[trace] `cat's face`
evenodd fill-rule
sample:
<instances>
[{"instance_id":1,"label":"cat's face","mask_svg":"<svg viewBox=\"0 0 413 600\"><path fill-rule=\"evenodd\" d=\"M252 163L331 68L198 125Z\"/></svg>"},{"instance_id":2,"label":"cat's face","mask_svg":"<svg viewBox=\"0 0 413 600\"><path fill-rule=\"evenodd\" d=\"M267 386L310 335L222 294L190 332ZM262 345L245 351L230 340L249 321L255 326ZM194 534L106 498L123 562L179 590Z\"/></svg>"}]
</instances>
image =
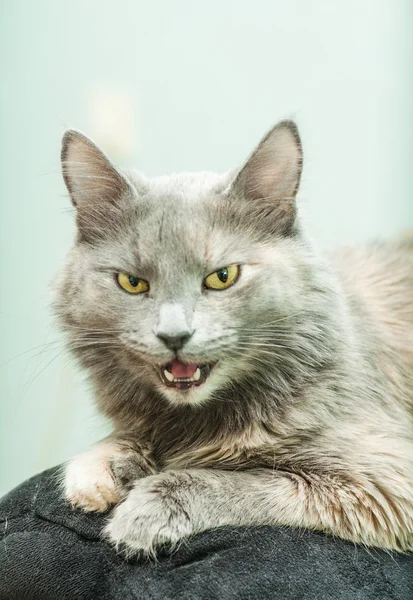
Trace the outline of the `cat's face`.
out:
<instances>
[{"instance_id":1,"label":"cat's face","mask_svg":"<svg viewBox=\"0 0 413 600\"><path fill-rule=\"evenodd\" d=\"M257 368L264 371L283 346L286 320L300 310L305 262L301 255L304 251L296 232L294 199L301 168L301 152L295 128L289 123L282 123L267 136L238 175L185 174L148 180L136 174L116 171L108 160L87 138L75 132L66 133L63 150L64 176L76 208L79 234L63 275L57 306L62 320L69 332L74 347L85 353L87 366L107 355L108 369L119 369L133 381L140 379L143 386L155 388L173 403L200 403L214 396L219 389L229 385L235 386Z\"/></svg>"}]
</instances>

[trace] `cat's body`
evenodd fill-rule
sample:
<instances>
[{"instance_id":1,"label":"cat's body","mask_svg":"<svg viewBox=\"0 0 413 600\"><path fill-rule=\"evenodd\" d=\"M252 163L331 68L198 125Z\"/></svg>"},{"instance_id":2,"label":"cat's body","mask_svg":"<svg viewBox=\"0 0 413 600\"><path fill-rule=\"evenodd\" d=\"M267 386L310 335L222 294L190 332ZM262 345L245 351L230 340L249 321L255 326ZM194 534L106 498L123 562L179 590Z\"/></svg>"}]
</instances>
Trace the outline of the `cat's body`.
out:
<instances>
[{"instance_id":1,"label":"cat's body","mask_svg":"<svg viewBox=\"0 0 413 600\"><path fill-rule=\"evenodd\" d=\"M89 141L74 132L66 136L63 153L66 182L78 211L79 236L62 277L57 307L75 353L90 373L101 409L114 421L114 435L69 464L65 478L66 496L73 504L89 510L102 510L126 498L115 511L107 527L108 538L132 551L151 551L158 543L179 541L182 537L207 528L227 524L282 524L319 529L365 544L401 550L413 550L413 239L339 252L325 259L317 254L302 233L296 217L294 198L300 176L301 156L298 135L292 123L282 123L269 133L238 175L185 175L149 181L132 173L121 175ZM243 265L236 281L225 289L206 289L207 275L234 263ZM150 288L138 296L116 288L114 273L127 272L150 283ZM173 371L201 367L201 383L167 383L164 366Z\"/></svg>"}]
</instances>

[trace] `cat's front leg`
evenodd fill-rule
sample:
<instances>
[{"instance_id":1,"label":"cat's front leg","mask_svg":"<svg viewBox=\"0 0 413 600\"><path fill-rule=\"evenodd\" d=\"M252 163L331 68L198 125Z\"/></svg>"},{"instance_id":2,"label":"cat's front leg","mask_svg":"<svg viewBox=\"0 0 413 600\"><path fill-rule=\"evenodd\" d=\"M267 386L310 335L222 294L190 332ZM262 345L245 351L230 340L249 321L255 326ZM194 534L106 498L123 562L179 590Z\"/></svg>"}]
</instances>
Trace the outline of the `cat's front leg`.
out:
<instances>
[{"instance_id":1,"label":"cat's front leg","mask_svg":"<svg viewBox=\"0 0 413 600\"><path fill-rule=\"evenodd\" d=\"M149 443L139 441L129 434L128 436L111 436L95 445L87 451L72 458L65 467L63 483L65 499L73 506L88 511L104 512L111 506L123 500L133 485L138 479L156 473L157 469L152 457L152 450Z\"/></svg>"},{"instance_id":2,"label":"cat's front leg","mask_svg":"<svg viewBox=\"0 0 413 600\"><path fill-rule=\"evenodd\" d=\"M224 525L246 525L276 522L276 516L273 511L268 510L268 503L264 499L264 491L267 484L266 478L247 472L233 472L208 469L194 469L163 472L137 482L126 498L114 511L105 529L106 538L128 556L141 551L144 555L154 555L157 546L165 544L175 546L185 537L204 530Z\"/></svg>"},{"instance_id":3,"label":"cat's front leg","mask_svg":"<svg viewBox=\"0 0 413 600\"><path fill-rule=\"evenodd\" d=\"M404 495L393 496L383 483L376 485L363 477L339 476L335 474L295 474L269 470L237 472L195 469L184 471L171 471L151 476L137 482L126 498L115 510L107 525L105 532L110 542L130 554L140 551L146 554L153 554L156 546L165 543L175 545L186 536L211 528L224 525L255 525L266 524L294 526L321 530L349 540L367 545L398 550L413 550L413 492L406 486Z\"/></svg>"}]
</instances>

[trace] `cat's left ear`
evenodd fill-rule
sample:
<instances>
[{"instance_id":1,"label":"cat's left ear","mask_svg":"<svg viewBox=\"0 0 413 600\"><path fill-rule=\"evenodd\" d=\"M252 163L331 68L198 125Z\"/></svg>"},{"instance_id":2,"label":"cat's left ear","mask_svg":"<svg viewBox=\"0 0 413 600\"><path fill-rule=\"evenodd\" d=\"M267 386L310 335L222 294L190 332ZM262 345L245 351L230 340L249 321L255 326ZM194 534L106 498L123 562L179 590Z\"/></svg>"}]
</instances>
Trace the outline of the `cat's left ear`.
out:
<instances>
[{"instance_id":1,"label":"cat's left ear","mask_svg":"<svg viewBox=\"0 0 413 600\"><path fill-rule=\"evenodd\" d=\"M302 168L302 147L297 127L293 121L286 120L280 122L264 137L237 175L231 186L231 192L247 201L252 213L264 215L278 221L278 228L286 230L292 225L295 219L295 199L299 186Z\"/></svg>"}]
</instances>

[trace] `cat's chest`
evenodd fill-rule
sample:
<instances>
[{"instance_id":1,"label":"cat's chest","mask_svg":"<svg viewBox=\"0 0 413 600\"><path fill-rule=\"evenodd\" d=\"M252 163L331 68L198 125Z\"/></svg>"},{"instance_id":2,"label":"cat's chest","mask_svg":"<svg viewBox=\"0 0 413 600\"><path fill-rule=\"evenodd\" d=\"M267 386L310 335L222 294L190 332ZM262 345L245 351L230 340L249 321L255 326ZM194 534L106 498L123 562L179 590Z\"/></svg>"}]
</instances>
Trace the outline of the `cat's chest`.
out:
<instances>
[{"instance_id":1,"label":"cat's chest","mask_svg":"<svg viewBox=\"0 0 413 600\"><path fill-rule=\"evenodd\" d=\"M210 468L217 467L222 468L247 467L251 468L260 464L267 464L267 450L272 449L272 453L280 442L274 434L268 433L261 425L247 425L244 429L234 432L219 431L215 434L211 432L199 431L198 437L195 433L180 436L176 438L167 437L162 439L154 437L154 446L157 459L165 469L184 468Z\"/></svg>"}]
</instances>

